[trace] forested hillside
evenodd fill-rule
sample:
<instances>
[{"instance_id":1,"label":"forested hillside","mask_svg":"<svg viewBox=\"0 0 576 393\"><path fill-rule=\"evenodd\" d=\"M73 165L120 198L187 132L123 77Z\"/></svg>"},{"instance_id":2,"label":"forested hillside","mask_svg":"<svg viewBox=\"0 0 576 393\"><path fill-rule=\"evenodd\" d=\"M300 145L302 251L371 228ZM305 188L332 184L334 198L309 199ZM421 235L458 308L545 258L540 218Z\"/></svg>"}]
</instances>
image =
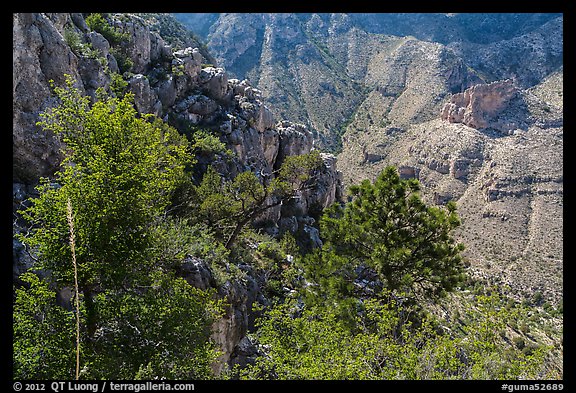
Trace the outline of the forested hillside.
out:
<instances>
[{"instance_id":1,"label":"forested hillside","mask_svg":"<svg viewBox=\"0 0 576 393\"><path fill-rule=\"evenodd\" d=\"M35 380L178 380L447 379L468 380L563 379L563 303L537 291L530 297L516 298L510 285L476 273L465 251L479 243L461 241L463 207L456 202L432 203L423 191L429 186L415 176L406 176L406 166L381 165L370 179L351 179L335 155L327 151L321 137L365 101L367 92L345 78L324 93L338 115L323 130L277 111L252 79L233 78L199 35L192 35L169 14L87 13L13 13L13 380ZM555 75L530 90L534 117L540 116L541 102L559 102L546 97L561 76ZM310 62L309 67L328 67L334 76L344 75L334 56L325 51L322 64ZM546 130L559 128L558 107L552 107L539 118L551 122L539 127ZM295 34L287 21L299 16L286 16L285 37ZM459 60L449 56L449 63L464 68Z\"/></svg>"}]
</instances>

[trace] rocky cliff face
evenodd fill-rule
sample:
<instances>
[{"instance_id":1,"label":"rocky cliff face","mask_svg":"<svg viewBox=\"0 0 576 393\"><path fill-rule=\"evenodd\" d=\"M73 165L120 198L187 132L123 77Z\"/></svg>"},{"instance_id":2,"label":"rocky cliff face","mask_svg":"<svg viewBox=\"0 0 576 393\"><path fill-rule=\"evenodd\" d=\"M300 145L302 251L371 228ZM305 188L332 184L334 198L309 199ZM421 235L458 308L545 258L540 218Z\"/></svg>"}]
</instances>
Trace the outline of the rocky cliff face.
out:
<instances>
[{"instance_id":1,"label":"rocky cliff face","mask_svg":"<svg viewBox=\"0 0 576 393\"><path fill-rule=\"evenodd\" d=\"M250 15L248 21L235 14L210 15L211 25L204 32L217 57L230 72L251 76L266 102L272 102L285 113L293 113L314 132L319 143L334 147L342 134L342 151L337 157L345 186L375 177L387 165L397 165L402 176L419 178L423 186L422 193L431 204L443 204L450 200L457 201L463 221L459 235L467 247L466 255L474 269L511 285L519 296L540 290L556 300L562 296L562 183L563 110L562 106L563 14L354 14ZM284 83L276 83L282 75L290 76ZM549 211L547 222L543 221L543 211ZM339 102L344 102L347 108L342 111ZM285 91L278 95L279 85Z\"/></svg>"},{"instance_id":2,"label":"rocky cliff face","mask_svg":"<svg viewBox=\"0 0 576 393\"><path fill-rule=\"evenodd\" d=\"M511 294L521 299L537 291L544 293L553 302L562 298L563 222L563 156L562 69L531 89L522 89L507 80L473 86L463 92L450 95L434 119L400 129L391 127L373 128L366 133L347 132L344 151L338 157L340 166L344 172L344 182L348 183L362 177L373 178L387 165L397 165L403 178L417 178L422 185L422 194L429 203L442 205L450 201L456 202L462 222L456 237L466 245L465 255L475 272L501 285L512 287Z\"/></svg>"},{"instance_id":3,"label":"rocky cliff face","mask_svg":"<svg viewBox=\"0 0 576 393\"><path fill-rule=\"evenodd\" d=\"M61 143L52 135L47 134L35 125L41 112L56 104L50 88L50 79L57 85L63 85L65 73L71 75L83 92L93 97L98 87L113 92L113 76L121 75L126 82L128 91L133 92L138 112L155 114L184 132L191 126L210 128L219 134L221 139L235 154L231 163L216 162L230 177L247 170L263 175L272 175L287 156L308 153L313 147L313 136L306 126L285 120L278 121L262 100L262 92L252 86L249 81L230 78L225 70L209 64L198 48L172 48L156 31L152 31L144 18L128 14L109 14L109 22L130 38L120 43L113 43L88 27L82 14L32 14L13 14L13 100L14 104L13 127L13 144L14 212L33 192L33 186L41 176L50 176L59 168ZM334 156L325 154L322 180L317 187L300 196L299 209L283 210L281 205L260 219L266 222L270 231L307 229L314 220L308 216L314 208L328 206L341 194L340 174L336 168ZM217 322L214 337L223 350L223 361L228 362L236 346L245 335L252 303L261 293L253 279L249 283L229 282L219 288L219 294L230 303L223 319ZM201 288L214 285L214 280L201 261L189 261L187 279ZM32 263L18 241L14 239L14 277ZM14 232L21 230L16 220Z\"/></svg>"},{"instance_id":4,"label":"rocky cliff face","mask_svg":"<svg viewBox=\"0 0 576 393\"><path fill-rule=\"evenodd\" d=\"M466 90L462 93L454 94L448 103L444 105L442 110L441 119L453 123L461 123L476 129L492 128L503 132L507 132L516 128L514 124L502 124L502 121L495 121L496 117L502 113L509 103L517 94L517 89L513 84L511 80L476 85Z\"/></svg>"},{"instance_id":5,"label":"rocky cliff face","mask_svg":"<svg viewBox=\"0 0 576 393\"><path fill-rule=\"evenodd\" d=\"M72 22L72 16L45 14L13 14L13 165L13 176L16 181L33 181L40 176L49 174L56 168L61 158L59 152L59 144L52 136L42 133L35 124L39 119L37 114L53 104L48 81L63 82L63 74L67 73L80 80L78 59L63 39L64 24Z\"/></svg>"},{"instance_id":6,"label":"rocky cliff face","mask_svg":"<svg viewBox=\"0 0 576 393\"><path fill-rule=\"evenodd\" d=\"M115 25L130 36L130 40L122 44L122 54L130 59L132 64L127 75L128 88L135 96L135 106L142 113L152 113L176 125L204 126L219 130L224 141L236 154L236 171L249 170L271 173L274 168L278 168L285 156L308 153L313 147L312 135L305 126L285 121L278 122L273 114L261 99L261 91L253 87L249 81L230 78L224 69L207 65L198 48L186 48L173 51L156 32L150 30L144 20L136 16L124 16L113 17ZM59 142L52 136L46 134L35 125L41 112L55 103L48 82L53 79L55 85L63 85L64 74L70 74L77 82L79 88L92 96L98 87L110 90L111 72L118 72L118 61L112 53L108 42L100 33L89 31L81 14L14 14L13 79L14 123L14 180L20 183L32 183L40 177L50 175L59 165ZM66 31L72 31L98 51L98 59L77 54L65 39ZM326 159L333 168L331 157Z\"/></svg>"},{"instance_id":7,"label":"rocky cliff face","mask_svg":"<svg viewBox=\"0 0 576 393\"><path fill-rule=\"evenodd\" d=\"M189 28L205 37L218 62L236 77L248 77L263 93L264 101L271 104L275 114L297 120L316 132L317 143L336 150L340 147L339 136L363 105L379 115L385 110L411 124L433 119L447 94L458 93L475 84L510 79L523 88L534 86L562 64L562 14L355 14L176 14ZM376 86L383 98L373 96ZM430 70L422 73L421 68Z\"/></svg>"},{"instance_id":8,"label":"rocky cliff face","mask_svg":"<svg viewBox=\"0 0 576 393\"><path fill-rule=\"evenodd\" d=\"M336 142L332 132L346 121L362 98L363 90L357 82L347 76L345 70L334 59L323 43L311 35L311 29L304 24L306 18L300 14L220 14L216 20L213 14L205 14L205 18L215 21L209 29L208 45L218 62L235 77L241 79L247 78L262 91L262 98L278 118L288 118L305 125L313 132L317 144L322 147L336 149ZM193 20L195 25L199 19L182 15L181 19L188 21Z\"/></svg>"}]
</instances>

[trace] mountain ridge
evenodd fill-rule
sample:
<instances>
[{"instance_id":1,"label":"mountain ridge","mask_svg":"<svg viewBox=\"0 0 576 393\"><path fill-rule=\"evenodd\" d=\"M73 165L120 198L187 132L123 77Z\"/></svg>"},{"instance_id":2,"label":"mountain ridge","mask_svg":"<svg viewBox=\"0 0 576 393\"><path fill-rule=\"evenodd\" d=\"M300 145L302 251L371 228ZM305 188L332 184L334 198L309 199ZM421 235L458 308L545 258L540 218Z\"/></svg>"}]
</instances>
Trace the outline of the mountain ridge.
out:
<instances>
[{"instance_id":1,"label":"mountain ridge","mask_svg":"<svg viewBox=\"0 0 576 393\"><path fill-rule=\"evenodd\" d=\"M503 269L503 277L510 282L518 281L524 294L541 289L557 302L563 291L558 261L562 261L562 166L563 110L561 102L563 87L563 14L327 14L252 14L244 17L234 14L210 14L210 26L202 31L215 57L232 73L259 73L259 78L254 81L273 110L295 116L313 130L318 147L336 150L345 186L375 177L384 166L391 164L423 183L423 194L431 204L443 204L450 200L457 201L465 224L459 236L470 245L467 254L473 266L485 271ZM515 98L506 98L499 109L491 113L476 109L455 108L454 111L468 112L474 121L463 124L443 120L443 110L457 96L491 84L498 86L489 93L478 93L471 108L481 108L497 97L504 97L507 82L513 86ZM534 229L548 208L551 213L545 226L554 236L543 236L540 245ZM537 276L515 271L509 266L521 266L529 271L538 270L542 264L551 266L549 274ZM493 154L507 168L505 172L494 171ZM243 53L260 53L255 57L246 56L242 67L238 69L236 60ZM523 151L538 150L541 155L515 155L521 145ZM492 240L484 244L475 233L483 233ZM233 57L227 48L227 42L234 42ZM504 253L493 250L511 248L518 251ZM498 190L490 188L488 178L492 179ZM541 254L550 255L549 262L543 262ZM259 29L267 33L259 36L253 33ZM185 14L175 16L185 23ZM535 171L529 177L522 170ZM283 75L283 83L275 82ZM315 66L308 70L307 62Z\"/></svg>"},{"instance_id":2,"label":"mountain ridge","mask_svg":"<svg viewBox=\"0 0 576 393\"><path fill-rule=\"evenodd\" d=\"M315 186L298 194L291 202L269 209L254 222L264 237L290 233L310 248L322 245L317 219L321 210L345 198L345 186L374 178L388 165L396 166L401 179L418 179L423 200L433 207L455 201L462 224L455 238L467 246L464 256L474 285L491 285L520 304L540 295L536 305L561 311L563 291L563 73L561 41L547 45L548 40L562 40L561 16L526 15L517 32L492 30L484 44L464 42L443 44L418 38L364 31L355 24L360 15L318 14L251 15L243 18L227 14L228 26L221 26L221 47L233 42L226 55L250 75L240 79L226 68L226 60L200 41L201 34L181 36L169 15L133 14L103 14L107 24L130 37L118 43L86 25L86 14L13 14L13 214L13 235L27 230L16 211L38 194L34 187L40 177L51 177L61 162L60 141L36 126L40 113L56 104L49 80L61 87L66 73L72 75L80 92L95 100L99 87L111 94L134 93L134 105L140 113L152 113L192 139L199 129L215 137L231 151L231 156L202 150L195 156L199 163L191 175L196 182L209 165L228 180L249 171L264 183L274 177L286 158L319 150L322 163ZM269 305L271 297L293 293L279 278L295 258L281 255L260 239L248 239L246 251L255 255L252 265L241 259L226 262L226 274L238 273L238 277L218 284L213 262L188 254L181 261L181 273L189 284L202 290L212 286L227 303L222 318L215 322L213 338L222 351L215 373L235 364L246 364L257 351L248 336L260 312L254 305ZM561 324L557 314L547 322L557 330L521 335L517 330L500 338L514 337L554 345L553 369L561 370ZM19 285L18 275L34 265L33 256L15 236L13 240L13 279ZM491 58L502 61L511 53L527 59L525 67L490 67ZM467 56L480 47L482 55L473 68ZM200 26L209 35L220 31L208 26L218 22L211 13L213 20ZM60 303L71 297L70 287L56 293ZM464 297L482 293L465 289L460 306L468 304ZM459 320L455 313L440 311L441 318ZM383 23L377 17L370 24L374 30ZM174 45L163 38L166 27ZM227 42L224 32L238 38ZM530 68L543 66L531 77ZM450 37L444 29L433 34ZM249 63L254 54L259 64Z\"/></svg>"}]
</instances>

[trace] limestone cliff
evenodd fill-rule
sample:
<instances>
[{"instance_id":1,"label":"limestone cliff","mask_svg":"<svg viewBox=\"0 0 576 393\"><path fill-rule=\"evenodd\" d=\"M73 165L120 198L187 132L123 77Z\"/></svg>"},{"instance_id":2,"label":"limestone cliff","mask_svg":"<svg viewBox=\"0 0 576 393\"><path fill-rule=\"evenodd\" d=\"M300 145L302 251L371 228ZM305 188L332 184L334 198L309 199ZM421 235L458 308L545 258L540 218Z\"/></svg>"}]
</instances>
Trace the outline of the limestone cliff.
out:
<instances>
[{"instance_id":1,"label":"limestone cliff","mask_svg":"<svg viewBox=\"0 0 576 393\"><path fill-rule=\"evenodd\" d=\"M467 246L464 254L470 263L473 271L501 285L510 287L512 296L522 299L539 290L553 301L561 300L563 291L563 213L563 154L562 69L532 88L523 89L508 80L476 85L448 97L434 119L400 129L391 126L371 129L366 133L347 132L344 151L338 156L346 184L360 177L374 178L386 165L397 165L403 178L417 178L422 185L422 194L429 203L442 205L450 201L456 202L462 222L456 237Z\"/></svg>"},{"instance_id":2,"label":"limestone cliff","mask_svg":"<svg viewBox=\"0 0 576 393\"><path fill-rule=\"evenodd\" d=\"M55 103L49 84L52 79L55 85L63 85L64 73L73 76L81 90L92 96L99 87L111 91L111 73L119 72L117 54L130 59L130 67L125 73L128 90L135 94L135 107L142 113L152 113L176 126L201 126L220 131L222 140L236 153L235 172L250 170L256 172L271 173L287 155L308 153L313 147L312 133L303 126L285 120L278 122L270 110L261 100L261 91L251 86L249 81L230 78L224 69L204 64L205 60L198 48L172 48L155 32L150 30L142 18L127 14L110 16L112 23L131 37L113 53L111 46L103 36L87 27L81 14L14 14L13 77L14 124L13 169L14 180L19 183L33 183L41 176L48 176L56 170L60 161L58 140L38 128L35 124L39 119L38 114ZM93 47L97 54L86 56L71 47L66 38L67 32L78 35L81 45ZM331 158L327 157L330 167L334 168Z\"/></svg>"},{"instance_id":3,"label":"limestone cliff","mask_svg":"<svg viewBox=\"0 0 576 393\"><path fill-rule=\"evenodd\" d=\"M449 101L442 109L441 119L446 120L452 123L461 123L476 129L491 128L504 132L510 131L516 128L514 124L504 124L500 121L494 121L496 117L502 113L508 104L517 95L517 89L510 80L487 84L478 84L466 90L462 93L454 94Z\"/></svg>"}]
</instances>

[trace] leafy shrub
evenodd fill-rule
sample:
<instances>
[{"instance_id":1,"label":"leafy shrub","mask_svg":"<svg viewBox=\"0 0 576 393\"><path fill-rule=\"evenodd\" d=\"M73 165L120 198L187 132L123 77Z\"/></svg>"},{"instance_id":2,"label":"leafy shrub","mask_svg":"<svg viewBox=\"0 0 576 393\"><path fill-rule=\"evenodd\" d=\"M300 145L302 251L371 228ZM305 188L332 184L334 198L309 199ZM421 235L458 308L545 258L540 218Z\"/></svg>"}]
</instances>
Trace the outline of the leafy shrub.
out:
<instances>
[{"instance_id":1,"label":"leafy shrub","mask_svg":"<svg viewBox=\"0 0 576 393\"><path fill-rule=\"evenodd\" d=\"M111 79L110 90L118 97L123 97L125 93L128 86L128 82L119 74L117 73L111 73L110 75Z\"/></svg>"},{"instance_id":2,"label":"leafy shrub","mask_svg":"<svg viewBox=\"0 0 576 393\"><path fill-rule=\"evenodd\" d=\"M128 33L124 33L120 30L110 25L106 20L101 13L93 13L88 15L85 20L89 28L99 33L107 39L111 46L115 46L130 39L130 35Z\"/></svg>"},{"instance_id":3,"label":"leafy shrub","mask_svg":"<svg viewBox=\"0 0 576 393\"><path fill-rule=\"evenodd\" d=\"M124 50L120 48L116 48L112 47L109 52L113 55L117 62L119 70L123 74L130 71L134 65L133 60L126 54Z\"/></svg>"},{"instance_id":4,"label":"leafy shrub","mask_svg":"<svg viewBox=\"0 0 576 393\"><path fill-rule=\"evenodd\" d=\"M219 314L220 304L211 300L215 293L194 289L184 280L175 276L174 267L197 243L192 230L185 239L181 234L187 223L180 223L176 232L166 216L173 192L186 178L185 167L193 162L187 140L166 124L150 115L139 115L133 105L133 96L127 93L122 99L100 95L94 104L73 87L74 82L68 75L66 86L53 89L61 103L43 113L40 126L55 133L66 145L64 162L52 179L42 179L38 188L39 193L21 213L31 228L27 233L19 236L23 243L35 250L37 261L34 268L49 270L55 287L71 286L74 281L66 208L69 200L73 209L75 255L78 268L78 292L82 301L81 358L81 378L100 379L168 378L173 379L206 379L212 376L211 366L217 354L209 338L212 324ZM29 290L16 290L14 358L16 376L29 379L71 379L73 366L73 315L55 304L53 293L47 290L47 284L25 274L21 279L31 285Z\"/></svg>"},{"instance_id":5,"label":"leafy shrub","mask_svg":"<svg viewBox=\"0 0 576 393\"><path fill-rule=\"evenodd\" d=\"M70 47L74 54L81 57L94 59L98 59L100 54L97 50L93 49L91 44L82 42L81 35L72 28L66 28L64 32L64 38L66 42Z\"/></svg>"},{"instance_id":6,"label":"leafy shrub","mask_svg":"<svg viewBox=\"0 0 576 393\"><path fill-rule=\"evenodd\" d=\"M505 311L494 308L499 301L497 296L478 298L474 305L478 309L471 316L470 324L464 327L463 335L444 334L437 321L431 315L425 315L418 324L407 323L406 316L415 311L413 307L390 297L387 302L367 298L358 310L355 326L346 325L333 307L311 307L299 304L297 300L290 300L272 307L257 322L259 329L251 336L263 353L255 362L239 372L240 378L251 379L481 379L531 379L538 375L542 368L547 348L526 346L523 350L505 346L498 332L506 322Z\"/></svg>"}]
</instances>

